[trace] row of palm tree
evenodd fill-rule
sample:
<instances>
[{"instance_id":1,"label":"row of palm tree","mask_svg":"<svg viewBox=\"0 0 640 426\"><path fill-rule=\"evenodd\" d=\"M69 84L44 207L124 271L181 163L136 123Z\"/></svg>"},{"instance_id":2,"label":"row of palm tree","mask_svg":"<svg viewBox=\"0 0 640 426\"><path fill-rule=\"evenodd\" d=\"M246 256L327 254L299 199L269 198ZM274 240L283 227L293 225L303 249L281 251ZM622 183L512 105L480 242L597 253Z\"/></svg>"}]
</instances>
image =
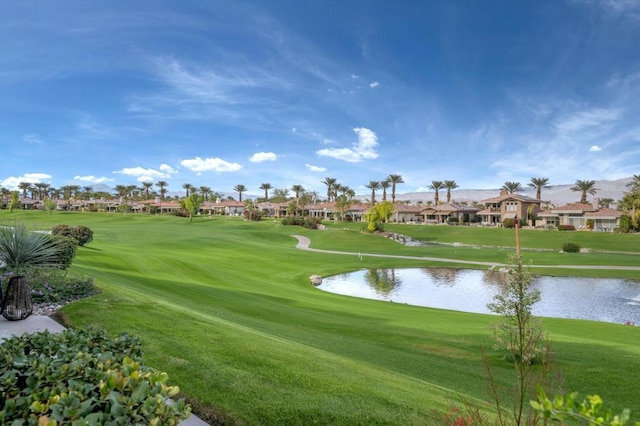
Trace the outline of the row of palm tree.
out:
<instances>
[{"instance_id":1,"label":"row of palm tree","mask_svg":"<svg viewBox=\"0 0 640 426\"><path fill-rule=\"evenodd\" d=\"M97 195L108 197L112 194L93 192L92 186L66 185L57 189L46 183L39 183L19 182L18 187L25 199L29 191L32 199L88 199ZM142 198L142 193L147 200L159 194L161 200L165 199L168 185L166 181L161 180L155 183L149 182L142 182L141 186L131 185L116 185L115 192L120 198ZM372 191L369 203L376 204L376 191L382 189L382 201L387 201L387 190L391 187L391 201L395 204L397 184L404 183L402 176L398 174L391 174L381 181L372 180L364 186ZM336 201L340 194L350 200L356 196L355 191L347 186L339 183L336 178L326 177L322 182L327 188L327 202ZM459 187L455 180L446 180L442 181L434 180L428 188L434 190L434 205L440 204L439 193L440 189L446 189L447 204L451 201L451 191ZM587 203L587 194L595 195L599 189L595 187L596 182L592 180L577 180L570 190L581 193L580 203ZM220 198L220 194L212 191L210 187L206 186L196 187L188 182L181 186L186 192L186 198L191 194L199 193L206 202L211 199ZM269 182L260 184L259 190L264 191L264 201L269 201L269 191L272 190L278 201L286 201L289 197L289 189L275 188ZM549 178L543 177L532 177L527 185L536 189L536 199L541 199L543 189L549 188ZM292 185L290 189L294 194L295 200L299 200L303 194L308 194L313 200L318 199L317 194L307 192L302 185ZM508 181L500 188L510 194L523 191L523 187L520 182ZM627 186L634 192L640 189L640 175L634 175L631 182ZM244 184L238 184L233 189L238 195L238 200L242 202L242 194L249 190ZM614 201L610 199L601 199L601 205L607 205ZM8 189L2 187L2 196L11 194ZM158 193L151 191L155 185L158 189Z\"/></svg>"}]
</instances>

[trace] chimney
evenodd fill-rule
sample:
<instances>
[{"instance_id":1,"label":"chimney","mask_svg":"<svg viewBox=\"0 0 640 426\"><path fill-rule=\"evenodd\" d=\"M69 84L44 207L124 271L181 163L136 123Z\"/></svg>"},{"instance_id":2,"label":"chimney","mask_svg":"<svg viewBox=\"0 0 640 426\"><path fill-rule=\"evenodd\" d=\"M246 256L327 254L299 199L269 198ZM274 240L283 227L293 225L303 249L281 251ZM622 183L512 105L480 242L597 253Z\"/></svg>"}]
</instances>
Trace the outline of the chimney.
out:
<instances>
[{"instance_id":1,"label":"chimney","mask_svg":"<svg viewBox=\"0 0 640 426\"><path fill-rule=\"evenodd\" d=\"M507 190L505 189L501 189L500 192L500 196L504 196L507 195Z\"/></svg>"},{"instance_id":2,"label":"chimney","mask_svg":"<svg viewBox=\"0 0 640 426\"><path fill-rule=\"evenodd\" d=\"M598 197L594 197L592 201L592 206L594 210L599 210L600 206L599 203L599 199Z\"/></svg>"}]
</instances>

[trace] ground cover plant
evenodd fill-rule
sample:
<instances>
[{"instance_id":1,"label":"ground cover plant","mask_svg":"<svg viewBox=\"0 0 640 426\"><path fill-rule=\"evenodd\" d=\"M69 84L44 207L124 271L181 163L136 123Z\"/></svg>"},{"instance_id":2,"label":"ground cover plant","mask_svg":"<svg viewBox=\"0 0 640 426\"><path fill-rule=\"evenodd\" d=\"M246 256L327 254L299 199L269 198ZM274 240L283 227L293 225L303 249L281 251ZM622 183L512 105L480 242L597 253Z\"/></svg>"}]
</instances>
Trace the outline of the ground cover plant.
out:
<instances>
[{"instance_id":1,"label":"ground cover plant","mask_svg":"<svg viewBox=\"0 0 640 426\"><path fill-rule=\"evenodd\" d=\"M488 394L483 352L499 384L509 384L514 370L491 345L489 326L495 317L353 298L322 292L309 284L309 275L327 275L373 267L482 266L404 259L308 252L296 249L292 233L310 237L313 247L342 251L450 257L467 261L506 262L507 249L477 249L461 247L407 247L376 235L369 235L350 229L311 230L281 225L275 221L246 222L239 218L181 218L173 216L64 213L16 212L10 213L45 228L57 223L88 226L95 232L92 245L80 248L70 272L93 277L102 294L67 305L63 311L74 326L102 326L115 336L125 330L142 338L146 364L167 372L194 405L202 408L206 420L250 424L435 424L434 413L450 413L452 401L467 400L484 407ZM617 413L628 407L636 419L640 406L632 390L638 388L633 372L640 370L640 328L614 324L548 318L543 320L564 377L564 389L585 394L597 393ZM553 252L532 252L536 261L557 262L588 262L616 264L621 259L639 259L635 256L601 253L559 254L556 240ZM624 276L628 272L595 270L586 272L598 277L610 273ZM508 239L498 232L495 246L508 246ZM428 234L430 229L463 227L407 227ZM470 234L469 240L491 241L488 233L475 238ZM618 243L612 240L601 248L614 251ZM562 233L563 240L582 233ZM552 242L530 240L543 246ZM584 248L592 245L578 241Z\"/></svg>"}]
</instances>

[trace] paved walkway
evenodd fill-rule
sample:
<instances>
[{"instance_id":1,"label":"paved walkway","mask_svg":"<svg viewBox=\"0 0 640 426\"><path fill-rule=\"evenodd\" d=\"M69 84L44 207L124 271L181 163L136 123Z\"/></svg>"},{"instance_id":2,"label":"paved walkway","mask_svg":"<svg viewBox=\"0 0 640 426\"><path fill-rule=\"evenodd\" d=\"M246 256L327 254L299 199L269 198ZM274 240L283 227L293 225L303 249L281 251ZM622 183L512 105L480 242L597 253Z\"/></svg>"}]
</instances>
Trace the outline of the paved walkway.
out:
<instances>
[{"instance_id":1,"label":"paved walkway","mask_svg":"<svg viewBox=\"0 0 640 426\"><path fill-rule=\"evenodd\" d=\"M59 333L66 329L63 326L47 316L32 315L24 320L18 321L7 321L4 317L0 317L0 343L13 335L19 336L25 333L41 332L46 330L52 333ZM181 426L207 426L208 424L196 416L192 414L188 419L180 423Z\"/></svg>"},{"instance_id":2,"label":"paved walkway","mask_svg":"<svg viewBox=\"0 0 640 426\"><path fill-rule=\"evenodd\" d=\"M322 253L357 256L361 257L366 256L370 257L391 258L430 261L434 262L451 263L484 266L493 268L500 267L506 267L509 265L500 263L475 261L445 258L429 257L382 254L360 253L316 249L310 248L311 241L308 237L297 235L290 235L298 240L296 248L304 250ZM581 269L614 270L625 270L640 271L640 266L594 265L527 265L527 267L534 268Z\"/></svg>"}]
</instances>

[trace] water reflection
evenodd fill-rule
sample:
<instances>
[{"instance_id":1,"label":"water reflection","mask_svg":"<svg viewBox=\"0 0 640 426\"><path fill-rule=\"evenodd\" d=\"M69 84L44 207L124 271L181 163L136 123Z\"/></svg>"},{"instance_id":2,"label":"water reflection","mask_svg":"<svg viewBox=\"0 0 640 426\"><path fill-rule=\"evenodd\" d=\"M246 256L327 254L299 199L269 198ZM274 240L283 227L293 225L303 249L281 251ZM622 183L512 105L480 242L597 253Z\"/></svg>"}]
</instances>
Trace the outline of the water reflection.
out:
<instances>
[{"instance_id":1,"label":"water reflection","mask_svg":"<svg viewBox=\"0 0 640 426\"><path fill-rule=\"evenodd\" d=\"M401 284L401 280L396 275L396 269L372 269L367 270L365 277L366 281L376 293L383 296L387 296L391 293Z\"/></svg>"},{"instance_id":2,"label":"water reflection","mask_svg":"<svg viewBox=\"0 0 640 426\"><path fill-rule=\"evenodd\" d=\"M369 269L322 279L323 283L318 288L326 291L359 297L390 301L430 307L478 313L489 313L486 306L508 281L508 273L495 271L461 270L442 268L424 268L422 269ZM640 325L640 280L578 278L574 277L534 277L532 287L541 291L541 300L533 308L534 315L540 316L585 319L608 322L623 323L629 321Z\"/></svg>"}]
</instances>

